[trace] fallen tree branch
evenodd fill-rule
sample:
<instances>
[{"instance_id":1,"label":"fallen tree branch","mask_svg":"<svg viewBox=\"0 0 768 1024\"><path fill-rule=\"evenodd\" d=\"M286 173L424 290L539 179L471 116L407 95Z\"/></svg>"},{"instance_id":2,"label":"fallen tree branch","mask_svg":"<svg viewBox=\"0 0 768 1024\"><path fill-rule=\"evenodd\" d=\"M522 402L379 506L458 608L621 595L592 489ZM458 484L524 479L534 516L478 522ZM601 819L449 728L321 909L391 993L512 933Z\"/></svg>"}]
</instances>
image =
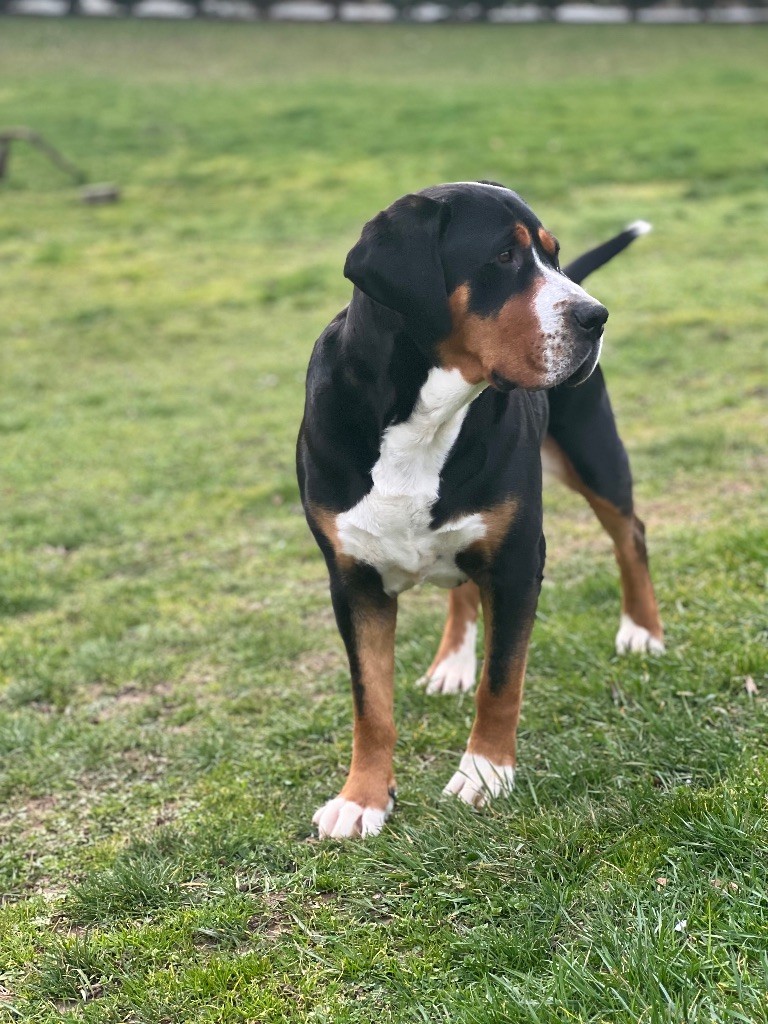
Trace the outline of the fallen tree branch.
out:
<instances>
[{"instance_id":1,"label":"fallen tree branch","mask_svg":"<svg viewBox=\"0 0 768 1024\"><path fill-rule=\"evenodd\" d=\"M72 177L77 184L84 184L87 180L87 175L63 156L56 148L49 143L37 132L23 126L0 130L0 180L6 175L11 146L12 142L23 141L29 143L43 152L61 170Z\"/></svg>"}]
</instances>

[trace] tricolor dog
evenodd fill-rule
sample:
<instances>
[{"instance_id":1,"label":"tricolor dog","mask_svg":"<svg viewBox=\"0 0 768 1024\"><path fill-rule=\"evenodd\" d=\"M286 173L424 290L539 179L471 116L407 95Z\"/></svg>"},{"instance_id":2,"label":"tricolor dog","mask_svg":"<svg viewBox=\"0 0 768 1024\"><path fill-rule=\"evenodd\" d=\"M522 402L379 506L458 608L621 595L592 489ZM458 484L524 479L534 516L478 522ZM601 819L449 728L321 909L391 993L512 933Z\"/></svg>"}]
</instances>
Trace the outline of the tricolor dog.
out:
<instances>
[{"instance_id":1,"label":"tricolor dog","mask_svg":"<svg viewBox=\"0 0 768 1024\"><path fill-rule=\"evenodd\" d=\"M545 545L542 529L542 462L587 500L613 541L621 578L622 600L617 651L663 652L663 633L647 563L643 524L634 513L629 463L615 424L598 360L608 311L577 283L648 228L641 222L560 270L557 241L516 193L493 182L462 182L435 186L400 199L368 223L347 258L344 274L355 284L351 302L327 327L315 345L308 370L305 411L297 449L298 476L306 518L327 562L333 606L350 664L354 706L352 765L340 793L318 810L314 818L322 838L378 834L392 809L395 790L393 694L395 632L398 594L424 581L450 589L448 616L441 643L424 679L429 693L461 692L474 686L476 623L482 603L486 652L467 749L444 790L477 807L512 785L527 652L543 572Z\"/></svg>"}]
</instances>

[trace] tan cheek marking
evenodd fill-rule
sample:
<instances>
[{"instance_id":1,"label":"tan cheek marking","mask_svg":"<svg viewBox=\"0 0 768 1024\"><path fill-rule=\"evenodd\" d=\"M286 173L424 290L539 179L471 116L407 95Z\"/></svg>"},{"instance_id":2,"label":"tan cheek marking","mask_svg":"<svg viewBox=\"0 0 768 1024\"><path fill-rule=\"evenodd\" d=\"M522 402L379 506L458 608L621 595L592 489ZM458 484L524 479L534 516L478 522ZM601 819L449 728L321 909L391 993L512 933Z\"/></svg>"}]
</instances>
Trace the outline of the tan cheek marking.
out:
<instances>
[{"instance_id":1,"label":"tan cheek marking","mask_svg":"<svg viewBox=\"0 0 768 1024\"><path fill-rule=\"evenodd\" d=\"M453 321L453 332L438 346L442 366L447 369L458 368L468 383L478 383L488 378L493 370L524 387L539 387L546 373L544 358L544 341L535 307L536 295L544 280L538 277L531 289L508 300L495 317L484 318L468 312L469 288L465 285L459 286L448 299Z\"/></svg>"},{"instance_id":2,"label":"tan cheek marking","mask_svg":"<svg viewBox=\"0 0 768 1024\"><path fill-rule=\"evenodd\" d=\"M449 297L449 305L453 326L451 333L437 348L441 364L446 369L457 368L465 379L472 384L480 383L485 377L483 364L477 353L467 343L467 327L470 317L467 311L469 300L469 289L467 285L459 285Z\"/></svg>"},{"instance_id":3,"label":"tan cheek marking","mask_svg":"<svg viewBox=\"0 0 768 1024\"><path fill-rule=\"evenodd\" d=\"M528 292L510 299L502 308L498 317L499 327L498 349L493 354L498 361L510 367L514 372L503 374L523 386L534 386L539 383L538 374L547 372L544 357L544 340L541 333L541 325L535 309L535 300L537 292L544 282L540 277ZM510 356L515 357L508 362Z\"/></svg>"},{"instance_id":4,"label":"tan cheek marking","mask_svg":"<svg viewBox=\"0 0 768 1024\"><path fill-rule=\"evenodd\" d=\"M540 227L538 231L538 236L542 246L549 255L554 256L557 250L557 243L554 237L545 228Z\"/></svg>"}]
</instances>

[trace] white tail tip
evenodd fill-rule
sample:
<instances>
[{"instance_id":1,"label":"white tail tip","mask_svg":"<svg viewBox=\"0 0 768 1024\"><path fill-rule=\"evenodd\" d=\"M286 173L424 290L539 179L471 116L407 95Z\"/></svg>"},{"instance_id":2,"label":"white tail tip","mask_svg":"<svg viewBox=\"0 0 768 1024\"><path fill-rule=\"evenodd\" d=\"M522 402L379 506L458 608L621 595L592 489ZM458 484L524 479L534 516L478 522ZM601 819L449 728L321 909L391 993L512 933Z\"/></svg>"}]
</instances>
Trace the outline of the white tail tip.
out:
<instances>
[{"instance_id":1,"label":"white tail tip","mask_svg":"<svg viewBox=\"0 0 768 1024\"><path fill-rule=\"evenodd\" d=\"M650 233L652 230L652 225L648 222L644 220L637 220L626 226L628 231L632 232L633 236L636 237Z\"/></svg>"}]
</instances>

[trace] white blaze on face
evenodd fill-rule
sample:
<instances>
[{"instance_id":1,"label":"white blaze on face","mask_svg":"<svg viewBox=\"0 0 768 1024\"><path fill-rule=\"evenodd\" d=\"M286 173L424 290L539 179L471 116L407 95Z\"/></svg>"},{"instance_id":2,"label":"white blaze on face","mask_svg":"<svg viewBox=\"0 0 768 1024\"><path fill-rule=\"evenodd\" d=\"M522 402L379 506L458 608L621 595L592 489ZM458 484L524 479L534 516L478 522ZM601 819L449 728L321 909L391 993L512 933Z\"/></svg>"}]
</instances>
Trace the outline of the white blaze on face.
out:
<instances>
[{"instance_id":1,"label":"white blaze on face","mask_svg":"<svg viewBox=\"0 0 768 1024\"><path fill-rule=\"evenodd\" d=\"M578 285L562 274L545 265L534 248L534 258L543 280L536 294L534 306L544 344L543 348L546 374L543 386L551 387L567 379L575 370L573 355L573 329L570 323L570 310L576 302L591 302L597 305L597 301Z\"/></svg>"}]
</instances>

